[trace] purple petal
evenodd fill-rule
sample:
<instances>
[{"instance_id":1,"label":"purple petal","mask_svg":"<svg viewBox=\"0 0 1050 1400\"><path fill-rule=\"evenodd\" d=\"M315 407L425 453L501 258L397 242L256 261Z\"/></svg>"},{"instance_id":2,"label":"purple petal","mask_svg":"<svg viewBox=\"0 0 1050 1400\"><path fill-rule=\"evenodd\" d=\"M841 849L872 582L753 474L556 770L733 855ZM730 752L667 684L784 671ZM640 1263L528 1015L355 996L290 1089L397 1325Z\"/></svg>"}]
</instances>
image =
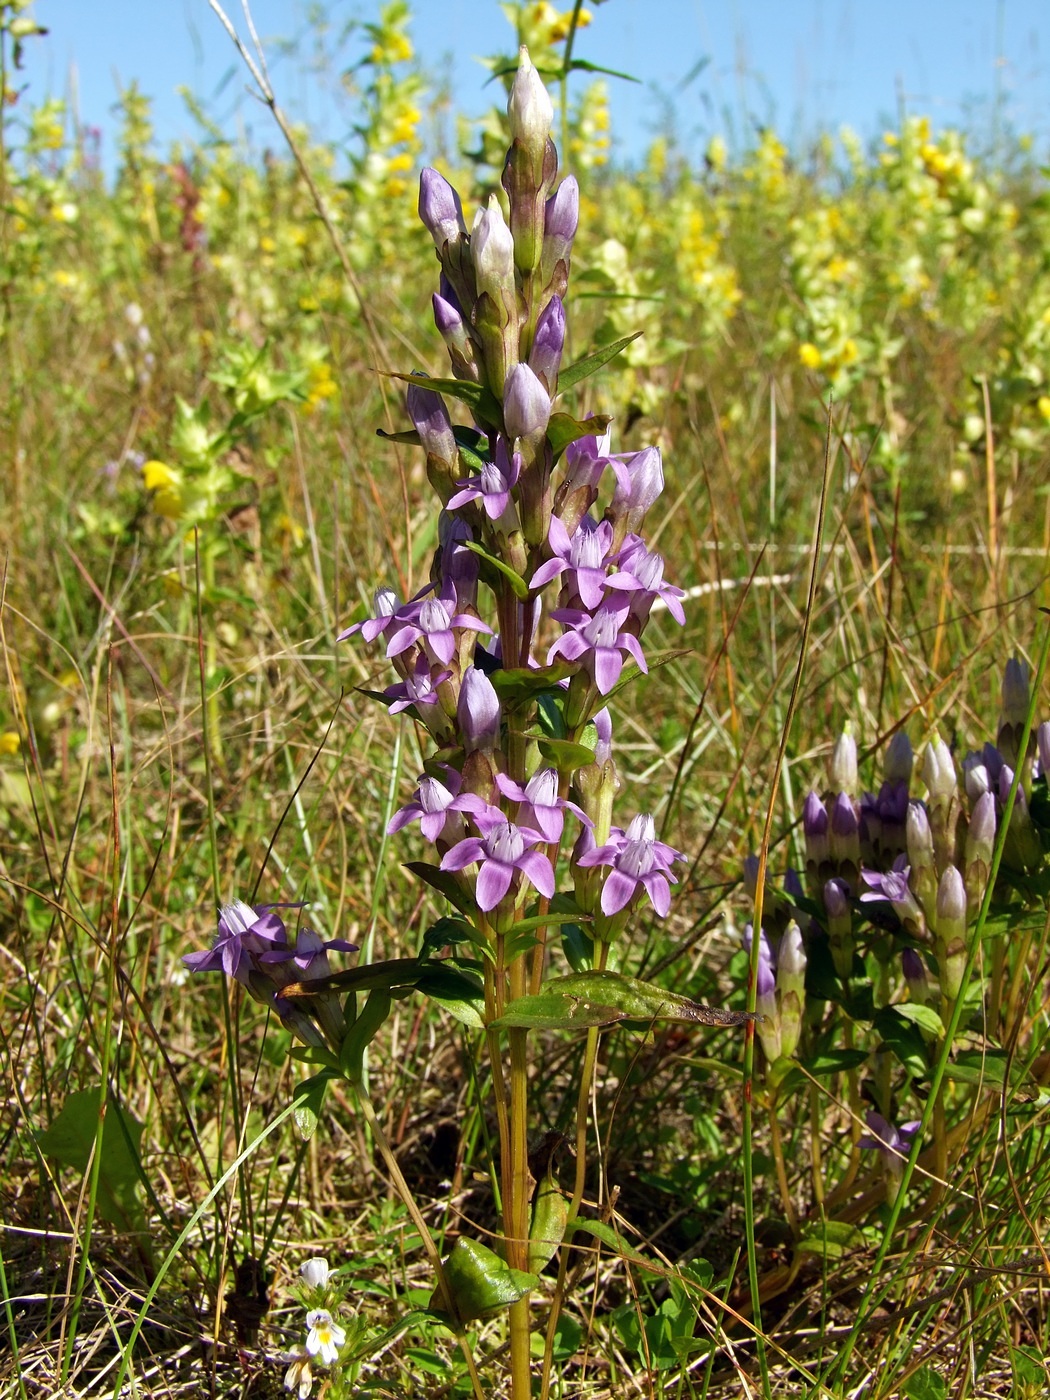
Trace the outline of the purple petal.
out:
<instances>
[{"instance_id":1,"label":"purple petal","mask_svg":"<svg viewBox=\"0 0 1050 1400\"><path fill-rule=\"evenodd\" d=\"M485 912L492 910L508 892L513 874L512 866L489 859L483 864L477 880L476 895L479 908Z\"/></svg>"},{"instance_id":2,"label":"purple petal","mask_svg":"<svg viewBox=\"0 0 1050 1400\"><path fill-rule=\"evenodd\" d=\"M619 649L615 647L595 647L594 652L594 676L596 685L602 695L608 694L618 681L623 668L623 661Z\"/></svg>"},{"instance_id":3,"label":"purple petal","mask_svg":"<svg viewBox=\"0 0 1050 1400\"><path fill-rule=\"evenodd\" d=\"M442 858L440 868L447 871L458 871L463 869L468 865L481 859L483 855L482 841L478 838L465 838L450 849Z\"/></svg>"},{"instance_id":4,"label":"purple petal","mask_svg":"<svg viewBox=\"0 0 1050 1400\"><path fill-rule=\"evenodd\" d=\"M648 893L653 906L660 917L666 917L670 906L670 892L667 878L661 872L652 872L641 877L641 881Z\"/></svg>"},{"instance_id":5,"label":"purple petal","mask_svg":"<svg viewBox=\"0 0 1050 1400\"><path fill-rule=\"evenodd\" d=\"M517 865L528 877L536 889L547 898L553 897L555 890L555 879L553 869L547 857L540 852L528 849L518 860Z\"/></svg>"},{"instance_id":6,"label":"purple petal","mask_svg":"<svg viewBox=\"0 0 1050 1400\"><path fill-rule=\"evenodd\" d=\"M638 881L614 868L607 877L601 894L601 908L605 914L611 916L624 908L633 896L638 885Z\"/></svg>"}]
</instances>

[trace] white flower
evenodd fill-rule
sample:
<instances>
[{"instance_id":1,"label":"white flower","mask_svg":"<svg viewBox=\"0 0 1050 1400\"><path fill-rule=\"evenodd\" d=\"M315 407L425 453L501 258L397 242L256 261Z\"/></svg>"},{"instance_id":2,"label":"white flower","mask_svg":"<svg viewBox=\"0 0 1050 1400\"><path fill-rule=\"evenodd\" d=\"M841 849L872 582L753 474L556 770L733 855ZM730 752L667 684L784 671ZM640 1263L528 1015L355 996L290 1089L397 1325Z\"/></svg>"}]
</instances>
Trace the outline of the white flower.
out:
<instances>
[{"instance_id":1,"label":"white flower","mask_svg":"<svg viewBox=\"0 0 1050 1400\"><path fill-rule=\"evenodd\" d=\"M322 1289L326 1286L329 1274L328 1260L320 1256L306 1260L300 1267L300 1274L305 1284L311 1288Z\"/></svg>"},{"instance_id":2,"label":"white flower","mask_svg":"<svg viewBox=\"0 0 1050 1400\"><path fill-rule=\"evenodd\" d=\"M312 1356L318 1356L324 1365L334 1365L338 1359L338 1350L346 1338L345 1329L335 1322L330 1312L325 1309L317 1309L308 1313L306 1321L309 1330L306 1341L306 1349Z\"/></svg>"},{"instance_id":3,"label":"white flower","mask_svg":"<svg viewBox=\"0 0 1050 1400\"><path fill-rule=\"evenodd\" d=\"M300 1400L307 1400L312 1390L313 1377L310 1359L304 1348L297 1346L285 1354L283 1359L289 1362L284 1379L284 1388L291 1392L297 1390Z\"/></svg>"}]
</instances>

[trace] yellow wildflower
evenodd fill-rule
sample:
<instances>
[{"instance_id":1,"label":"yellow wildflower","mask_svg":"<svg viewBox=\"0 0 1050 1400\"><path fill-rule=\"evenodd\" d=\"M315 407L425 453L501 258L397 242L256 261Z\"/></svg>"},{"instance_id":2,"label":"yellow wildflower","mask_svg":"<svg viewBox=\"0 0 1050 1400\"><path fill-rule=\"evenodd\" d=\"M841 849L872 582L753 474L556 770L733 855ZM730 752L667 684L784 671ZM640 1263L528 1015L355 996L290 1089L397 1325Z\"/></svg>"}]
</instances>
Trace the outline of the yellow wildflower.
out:
<instances>
[{"instance_id":1,"label":"yellow wildflower","mask_svg":"<svg viewBox=\"0 0 1050 1400\"><path fill-rule=\"evenodd\" d=\"M818 369L822 362L822 353L816 345L808 341L800 344L798 353L800 361L807 369Z\"/></svg>"}]
</instances>

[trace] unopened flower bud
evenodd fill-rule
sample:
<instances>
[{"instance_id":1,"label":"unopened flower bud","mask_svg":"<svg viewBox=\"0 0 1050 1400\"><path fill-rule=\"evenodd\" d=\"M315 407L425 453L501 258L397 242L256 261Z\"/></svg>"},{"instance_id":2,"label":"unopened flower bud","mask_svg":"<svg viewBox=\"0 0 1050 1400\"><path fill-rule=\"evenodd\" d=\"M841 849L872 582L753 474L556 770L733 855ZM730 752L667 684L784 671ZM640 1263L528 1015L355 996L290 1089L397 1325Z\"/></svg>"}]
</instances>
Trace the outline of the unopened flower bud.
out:
<instances>
[{"instance_id":1,"label":"unopened flower bud","mask_svg":"<svg viewBox=\"0 0 1050 1400\"><path fill-rule=\"evenodd\" d=\"M509 124L512 138L520 142L532 152L538 152L541 159L553 122L553 106L543 82L531 61L526 46L522 45L519 52L519 65L511 90L508 105Z\"/></svg>"},{"instance_id":2,"label":"unopened flower bud","mask_svg":"<svg viewBox=\"0 0 1050 1400\"><path fill-rule=\"evenodd\" d=\"M967 863L978 860L989 866L992 858L996 829L996 806L994 796L991 792L984 792L977 800L973 808L967 828L965 854Z\"/></svg>"},{"instance_id":3,"label":"unopened flower bud","mask_svg":"<svg viewBox=\"0 0 1050 1400\"><path fill-rule=\"evenodd\" d=\"M566 319L563 301L560 296L553 296L539 318L528 363L549 394L556 392L558 376L566 336Z\"/></svg>"},{"instance_id":4,"label":"unopened flower bud","mask_svg":"<svg viewBox=\"0 0 1050 1400\"><path fill-rule=\"evenodd\" d=\"M852 801L844 792L840 792L833 802L830 820L830 852L832 861L837 863L841 868L851 866L855 869L859 866L860 853L859 825L856 810Z\"/></svg>"},{"instance_id":5,"label":"unopened flower bud","mask_svg":"<svg viewBox=\"0 0 1050 1400\"><path fill-rule=\"evenodd\" d=\"M848 722L835 744L830 764L830 780L832 788L853 797L856 795L858 783L857 754L857 745Z\"/></svg>"},{"instance_id":6,"label":"unopened flower bud","mask_svg":"<svg viewBox=\"0 0 1050 1400\"><path fill-rule=\"evenodd\" d=\"M960 992L967 959L966 936L967 912L967 897L963 878L954 865L949 865L944 869L939 883L936 902L936 948L941 971L942 995L952 1002Z\"/></svg>"},{"instance_id":7,"label":"unopened flower bud","mask_svg":"<svg viewBox=\"0 0 1050 1400\"><path fill-rule=\"evenodd\" d=\"M526 364L518 364L509 370L506 378L504 401L504 419L508 436L512 439L525 438L545 432L550 417L551 403L548 393L532 369Z\"/></svg>"},{"instance_id":8,"label":"unopened flower bud","mask_svg":"<svg viewBox=\"0 0 1050 1400\"><path fill-rule=\"evenodd\" d=\"M1050 721L1044 721L1038 727L1036 736L1039 761L1039 771L1043 778L1050 782Z\"/></svg>"},{"instance_id":9,"label":"unopened flower bud","mask_svg":"<svg viewBox=\"0 0 1050 1400\"><path fill-rule=\"evenodd\" d=\"M418 210L420 218L430 233L440 255L446 242L453 241L467 232L459 195L446 179L435 170L428 167L421 172Z\"/></svg>"},{"instance_id":10,"label":"unopened flower bud","mask_svg":"<svg viewBox=\"0 0 1050 1400\"><path fill-rule=\"evenodd\" d=\"M471 249L479 293L487 293L500 302L508 292L513 296L514 286L513 240L496 195L491 195L487 206L478 210L471 233Z\"/></svg>"},{"instance_id":11,"label":"unopened flower bud","mask_svg":"<svg viewBox=\"0 0 1050 1400\"><path fill-rule=\"evenodd\" d=\"M950 749L936 734L926 746L923 763L923 779L928 789L931 805L940 802L948 802L956 791L956 775L954 763Z\"/></svg>"},{"instance_id":12,"label":"unopened flower bud","mask_svg":"<svg viewBox=\"0 0 1050 1400\"><path fill-rule=\"evenodd\" d=\"M455 377L477 383L479 375L476 359L476 350L457 303L454 299L454 292L450 285L446 285L444 294L433 294L432 301L435 324L447 347Z\"/></svg>"},{"instance_id":13,"label":"unopened flower bud","mask_svg":"<svg viewBox=\"0 0 1050 1400\"><path fill-rule=\"evenodd\" d=\"M577 231L579 219L579 187L575 177L569 175L546 202L545 207L540 269L541 284L545 292L552 295L564 296L567 287L572 245Z\"/></svg>"},{"instance_id":14,"label":"unopened flower bud","mask_svg":"<svg viewBox=\"0 0 1050 1400\"><path fill-rule=\"evenodd\" d=\"M1016 657L1011 657L1005 664L1002 683L1000 725L1023 726L1026 719L1030 701L1030 670L1027 662Z\"/></svg>"},{"instance_id":15,"label":"unopened flower bud","mask_svg":"<svg viewBox=\"0 0 1050 1400\"><path fill-rule=\"evenodd\" d=\"M803 829L806 849L807 867L815 873L828 861L830 854L828 830L829 826L827 811L819 795L811 789L805 800L803 810Z\"/></svg>"},{"instance_id":16,"label":"unopened flower bud","mask_svg":"<svg viewBox=\"0 0 1050 1400\"><path fill-rule=\"evenodd\" d=\"M914 759L912 745L905 730L898 730L891 739L886 750L884 762L884 781L893 785L910 783Z\"/></svg>"},{"instance_id":17,"label":"unopened flower bud","mask_svg":"<svg viewBox=\"0 0 1050 1400\"><path fill-rule=\"evenodd\" d=\"M634 454L623 464L626 472L626 482L618 480L607 515L612 521L614 528L613 551L619 550L626 533L639 533L647 513L663 490L664 480L660 448L650 446Z\"/></svg>"},{"instance_id":18,"label":"unopened flower bud","mask_svg":"<svg viewBox=\"0 0 1050 1400\"><path fill-rule=\"evenodd\" d=\"M468 754L477 750L489 753L498 745L500 729L500 703L494 687L483 671L476 667L472 667L464 673L460 689L457 710L457 719L460 737Z\"/></svg>"},{"instance_id":19,"label":"unopened flower bud","mask_svg":"<svg viewBox=\"0 0 1050 1400\"><path fill-rule=\"evenodd\" d=\"M458 473L458 452L449 415L442 398L438 393L416 384L409 384L406 396L406 405L427 456L427 476L444 503L452 493Z\"/></svg>"},{"instance_id":20,"label":"unopened flower bud","mask_svg":"<svg viewBox=\"0 0 1050 1400\"><path fill-rule=\"evenodd\" d=\"M924 962L918 952L911 948L905 948L901 954L902 971L908 986L911 1000L919 1004L925 1004L929 995L929 986Z\"/></svg>"},{"instance_id":21,"label":"unopened flower bud","mask_svg":"<svg viewBox=\"0 0 1050 1400\"><path fill-rule=\"evenodd\" d=\"M782 1056L792 1056L798 1044L805 1002L805 986L806 956L801 931L797 922L791 920L781 937L777 954L776 986L781 1042L780 1052Z\"/></svg>"}]
</instances>

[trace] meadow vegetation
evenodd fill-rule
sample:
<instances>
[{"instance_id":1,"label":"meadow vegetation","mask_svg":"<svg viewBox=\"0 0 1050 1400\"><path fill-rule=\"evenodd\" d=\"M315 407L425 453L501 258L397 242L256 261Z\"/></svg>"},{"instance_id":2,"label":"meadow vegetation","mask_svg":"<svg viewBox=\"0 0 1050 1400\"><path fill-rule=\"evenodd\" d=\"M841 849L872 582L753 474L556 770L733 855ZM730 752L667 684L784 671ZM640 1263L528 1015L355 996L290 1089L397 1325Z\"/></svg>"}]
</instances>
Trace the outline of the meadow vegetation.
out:
<instances>
[{"instance_id":1,"label":"meadow vegetation","mask_svg":"<svg viewBox=\"0 0 1050 1400\"><path fill-rule=\"evenodd\" d=\"M608 965L698 1003L765 1014L757 1032L634 1016L606 1031L529 1030L528 1134L532 1174L571 1198L581 1065L596 1060L577 1232L536 1269L533 1380L556 1396L1039 1396L1047 1393L1046 1115L1050 728L1045 728L1050 484L1050 197L1034 151L1016 137L981 158L966 135L908 114L870 150L850 132L790 154L771 129L697 150L656 138L638 169L617 165L609 137L606 76L562 72L587 35L546 4L517 3L499 73L509 91L522 41L553 96L561 172L580 183L564 364L642 332L557 402L575 420L608 415L617 454L661 448L665 486L645 525L684 598L685 627L658 607L645 637L652 670L612 697L620 812L648 812L680 861L667 918L644 902ZM474 212L497 190L510 133L504 109L452 140L447 102L412 51L410 7L392 0L349 36L345 84L358 129L338 150L295 130L259 156L199 115L196 142L158 154L146 94L122 92L118 171L104 179L93 134L37 89L27 6L2 0L4 110L0 159L0 451L3 684L0 690L0 1057L7 1108L0 1161L0 1385L7 1396L280 1394L308 1308L324 1302L344 1335L341 1363L291 1375L301 1394L471 1395L470 1349L486 1394L522 1396L505 1307L460 1314L465 1350L439 1318L431 1260L376 1143L387 1143L440 1250L499 1235L497 1124L483 1034L431 997L397 996L348 1083L333 1077L323 1111L293 1094L307 1074L291 1028L225 979L196 976L182 958L212 945L220 906L306 901L311 927L361 949L341 966L415 958L450 905L404 866L423 850L417 829L388 834L433 749L418 713L393 715L372 697L392 680L380 649L339 634L371 617L378 585L410 600L430 579L438 513L397 374L450 375L431 309L439 268L417 211L420 168L436 166ZM579 974L598 942L571 924L549 931L549 961ZM904 889L879 886L905 853Z\"/></svg>"}]
</instances>

